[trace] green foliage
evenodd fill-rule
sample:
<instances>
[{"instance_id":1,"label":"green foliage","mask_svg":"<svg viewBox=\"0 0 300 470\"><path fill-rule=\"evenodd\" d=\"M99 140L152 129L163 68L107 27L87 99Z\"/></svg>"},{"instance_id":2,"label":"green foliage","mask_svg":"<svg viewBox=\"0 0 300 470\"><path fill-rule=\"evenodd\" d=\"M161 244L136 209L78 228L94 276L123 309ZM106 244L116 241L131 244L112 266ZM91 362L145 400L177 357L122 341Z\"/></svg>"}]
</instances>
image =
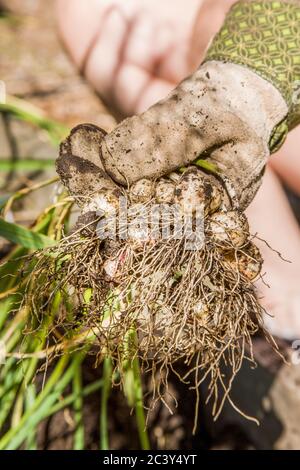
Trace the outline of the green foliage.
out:
<instances>
[{"instance_id":1,"label":"green foliage","mask_svg":"<svg viewBox=\"0 0 300 470\"><path fill-rule=\"evenodd\" d=\"M57 178L52 179L0 197L0 208L2 212L0 219L0 236L16 245L0 264L0 345L5 354L4 362L0 364L0 450L28 449L33 450L37 448L37 430L40 423L64 409L70 409L74 421L73 448L79 450L85 448L85 425L83 411L86 397L102 389L99 413L100 419L100 449L109 448L108 402L112 386L112 361L108 356L104 361L102 378L86 385L83 379L82 368L95 334L90 335L79 350L72 346L72 337L68 337L69 345L58 358L54 359L49 368L47 355L50 329L62 306L72 312L72 296L66 298L54 290L45 293L48 297L47 310L39 321L35 317L35 312L31 311L30 305L24 304L24 288L35 289L35 280L32 274L36 260L33 251L55 246L62 234L62 228L68 226L70 211L72 204L65 195L61 195L58 202L43 212L30 229L6 221L6 215L13 210L14 202L43 187L55 183ZM69 131L66 127L45 117L42 113L24 101L9 98L8 103L0 105L0 112L8 113L16 118L30 123L46 131L51 140L56 147ZM122 374L129 406L135 408L137 425L141 448L149 449L149 441L145 427L142 386L138 359L128 360ZM53 165L53 160L26 159L15 163L7 160L0 161L0 171L20 170L37 170ZM84 301L88 304L92 294L92 290L87 288ZM34 378L40 373L43 378L42 386L38 386ZM132 395L127 391L132 384ZM46 371L40 372L42 366L46 366ZM29 262L26 257L33 254ZM109 306L107 315L112 310Z\"/></svg>"},{"instance_id":2,"label":"green foliage","mask_svg":"<svg viewBox=\"0 0 300 470\"><path fill-rule=\"evenodd\" d=\"M8 159L0 159L0 172L21 171L35 171L44 170L47 168L54 168L54 159L42 159L28 158L15 161ZM2 198L0 196L0 207Z\"/></svg>"},{"instance_id":3,"label":"green foliage","mask_svg":"<svg viewBox=\"0 0 300 470\"><path fill-rule=\"evenodd\" d=\"M0 219L0 236L11 242L19 245L30 250L36 250L49 247L55 244L54 240L42 234L33 232L33 231L19 225L5 221L4 219Z\"/></svg>"},{"instance_id":4,"label":"green foliage","mask_svg":"<svg viewBox=\"0 0 300 470\"><path fill-rule=\"evenodd\" d=\"M8 97L7 102L3 103L0 103L0 112L9 114L17 119L27 122L36 126L37 127L46 131L50 139L55 146L58 146L62 139L65 138L69 131L67 127L57 122L45 117L42 112L33 106L22 100L14 98Z\"/></svg>"}]
</instances>

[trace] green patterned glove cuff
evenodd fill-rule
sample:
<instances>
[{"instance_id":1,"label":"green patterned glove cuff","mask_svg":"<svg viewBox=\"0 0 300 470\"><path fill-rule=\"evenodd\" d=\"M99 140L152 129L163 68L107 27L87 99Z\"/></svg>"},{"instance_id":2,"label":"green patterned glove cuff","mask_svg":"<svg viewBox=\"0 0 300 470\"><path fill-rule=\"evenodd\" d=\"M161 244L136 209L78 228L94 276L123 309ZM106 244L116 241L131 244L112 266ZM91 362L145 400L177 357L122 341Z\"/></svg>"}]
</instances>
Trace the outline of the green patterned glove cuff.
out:
<instances>
[{"instance_id":1,"label":"green patterned glove cuff","mask_svg":"<svg viewBox=\"0 0 300 470\"><path fill-rule=\"evenodd\" d=\"M295 0L283 1L257 0L251 1L241 0L232 7L226 18L224 25L213 41L208 51L205 62L214 60L244 65L254 70L265 79L271 82L279 90L289 106L289 112L287 118L274 129L270 142L270 149L273 154L283 143L289 130L293 128L300 123L300 2Z\"/></svg>"}]
</instances>

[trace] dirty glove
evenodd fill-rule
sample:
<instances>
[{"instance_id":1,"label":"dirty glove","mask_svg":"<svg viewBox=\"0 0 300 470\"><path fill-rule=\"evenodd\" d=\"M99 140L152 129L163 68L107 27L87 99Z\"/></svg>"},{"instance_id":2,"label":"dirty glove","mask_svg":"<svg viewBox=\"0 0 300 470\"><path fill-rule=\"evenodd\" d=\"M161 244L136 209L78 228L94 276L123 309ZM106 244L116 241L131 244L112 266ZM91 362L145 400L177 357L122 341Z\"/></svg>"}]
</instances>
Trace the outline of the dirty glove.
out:
<instances>
[{"instance_id":1,"label":"dirty glove","mask_svg":"<svg viewBox=\"0 0 300 470\"><path fill-rule=\"evenodd\" d=\"M141 115L128 118L115 128L113 132L105 136L99 148L99 164L112 180L122 185L130 184L144 177L155 179L180 167L189 165L200 158L212 163L224 185L232 202L237 201L239 208L244 209L252 200L260 184L268 157L282 145L289 130L300 122L299 88L300 84L300 0L279 1L263 0L248 1L242 0L234 5L227 16L224 25L211 44L204 62L194 74L185 80L164 100L158 103Z\"/></svg>"}]
</instances>

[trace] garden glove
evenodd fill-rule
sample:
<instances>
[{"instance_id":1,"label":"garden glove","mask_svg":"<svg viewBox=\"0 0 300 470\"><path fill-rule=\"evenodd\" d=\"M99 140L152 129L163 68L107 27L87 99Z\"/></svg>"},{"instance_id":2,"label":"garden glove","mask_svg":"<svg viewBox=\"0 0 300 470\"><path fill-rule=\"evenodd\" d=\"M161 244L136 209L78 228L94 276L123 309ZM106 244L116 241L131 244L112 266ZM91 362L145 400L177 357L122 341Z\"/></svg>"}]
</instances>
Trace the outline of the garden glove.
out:
<instances>
[{"instance_id":1,"label":"garden glove","mask_svg":"<svg viewBox=\"0 0 300 470\"><path fill-rule=\"evenodd\" d=\"M270 154L278 150L283 143L289 131L300 122L300 14L300 0L273 1L269 0L241 0L234 5L226 17L223 27L213 40L209 48L204 62L194 74L185 80L165 99L157 103L141 115L126 119L105 137L99 129L94 163L100 166L101 186L113 185L112 181L125 185L130 185L143 177L156 179L181 167L189 165L199 159L205 159L223 184L233 205L244 210L253 198L260 185L266 163ZM83 142L89 140L80 127L75 131L85 135ZM60 158L67 155L65 143ZM76 149L71 149L72 155L76 155ZM79 145L82 155L84 146ZM98 130L94 126L95 136Z\"/></svg>"}]
</instances>

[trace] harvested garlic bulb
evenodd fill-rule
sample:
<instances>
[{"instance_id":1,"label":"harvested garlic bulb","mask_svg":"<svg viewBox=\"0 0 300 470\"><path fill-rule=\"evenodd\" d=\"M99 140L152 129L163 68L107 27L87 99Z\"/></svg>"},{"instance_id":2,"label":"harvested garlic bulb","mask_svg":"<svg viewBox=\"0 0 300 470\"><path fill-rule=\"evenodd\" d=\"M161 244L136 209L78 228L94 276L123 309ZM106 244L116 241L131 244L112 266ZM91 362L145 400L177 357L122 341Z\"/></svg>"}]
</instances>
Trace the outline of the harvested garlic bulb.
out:
<instances>
[{"instance_id":1,"label":"harvested garlic bulb","mask_svg":"<svg viewBox=\"0 0 300 470\"><path fill-rule=\"evenodd\" d=\"M177 203L184 213L194 214L198 210L202 208L204 209L205 201L205 195L203 179L202 175L201 175L193 170L187 170L182 177L179 183L177 184L175 192L175 199Z\"/></svg>"},{"instance_id":2,"label":"harvested garlic bulb","mask_svg":"<svg viewBox=\"0 0 300 470\"><path fill-rule=\"evenodd\" d=\"M107 190L106 192L100 192L96 195L87 203L83 209L82 213L93 212L97 212L104 215L112 215L118 212L119 206L119 199L117 195L111 190Z\"/></svg>"},{"instance_id":3,"label":"harvested garlic bulb","mask_svg":"<svg viewBox=\"0 0 300 470\"><path fill-rule=\"evenodd\" d=\"M207 303L201 300L200 300L198 301L197 301L193 308L193 312L197 319L200 324L204 326L205 325L206 325L208 321L209 309Z\"/></svg>"},{"instance_id":4,"label":"harvested garlic bulb","mask_svg":"<svg viewBox=\"0 0 300 470\"><path fill-rule=\"evenodd\" d=\"M193 214L202 207L205 215L211 214L217 210L222 205L222 192L217 182L214 182L213 178L205 175L195 167L186 171L183 175L179 183L177 184L175 193L176 197L176 201L184 212L185 213Z\"/></svg>"},{"instance_id":5,"label":"harvested garlic bulb","mask_svg":"<svg viewBox=\"0 0 300 470\"><path fill-rule=\"evenodd\" d=\"M205 210L206 214L212 214L218 210L223 203L223 191L221 185L212 177L205 177L204 180L205 202Z\"/></svg>"},{"instance_id":6,"label":"harvested garlic bulb","mask_svg":"<svg viewBox=\"0 0 300 470\"><path fill-rule=\"evenodd\" d=\"M169 204L174 203L175 189L175 185L171 182L173 181L161 180L156 184L155 192L156 200L157 203L162 204Z\"/></svg>"},{"instance_id":7,"label":"harvested garlic bulb","mask_svg":"<svg viewBox=\"0 0 300 470\"><path fill-rule=\"evenodd\" d=\"M104 262L103 267L105 273L109 279L114 280L116 277L118 270L119 260L117 259L109 259Z\"/></svg>"},{"instance_id":8,"label":"harvested garlic bulb","mask_svg":"<svg viewBox=\"0 0 300 470\"><path fill-rule=\"evenodd\" d=\"M249 235L249 227L248 222L246 216L242 213L235 211L230 211L226 212L219 212L212 215L209 222L209 232L212 239L216 244L221 245L224 249L229 249L233 247L238 248L244 245L248 239Z\"/></svg>"},{"instance_id":9,"label":"harvested garlic bulb","mask_svg":"<svg viewBox=\"0 0 300 470\"><path fill-rule=\"evenodd\" d=\"M242 251L226 253L225 259L225 263L229 265L230 267L244 276L250 281L254 281L259 275L261 271L263 260L259 250L257 246L250 241Z\"/></svg>"},{"instance_id":10,"label":"harvested garlic bulb","mask_svg":"<svg viewBox=\"0 0 300 470\"><path fill-rule=\"evenodd\" d=\"M131 186L129 194L131 202L136 203L143 203L151 200L154 195L154 184L151 180L144 178L136 182Z\"/></svg>"}]
</instances>

